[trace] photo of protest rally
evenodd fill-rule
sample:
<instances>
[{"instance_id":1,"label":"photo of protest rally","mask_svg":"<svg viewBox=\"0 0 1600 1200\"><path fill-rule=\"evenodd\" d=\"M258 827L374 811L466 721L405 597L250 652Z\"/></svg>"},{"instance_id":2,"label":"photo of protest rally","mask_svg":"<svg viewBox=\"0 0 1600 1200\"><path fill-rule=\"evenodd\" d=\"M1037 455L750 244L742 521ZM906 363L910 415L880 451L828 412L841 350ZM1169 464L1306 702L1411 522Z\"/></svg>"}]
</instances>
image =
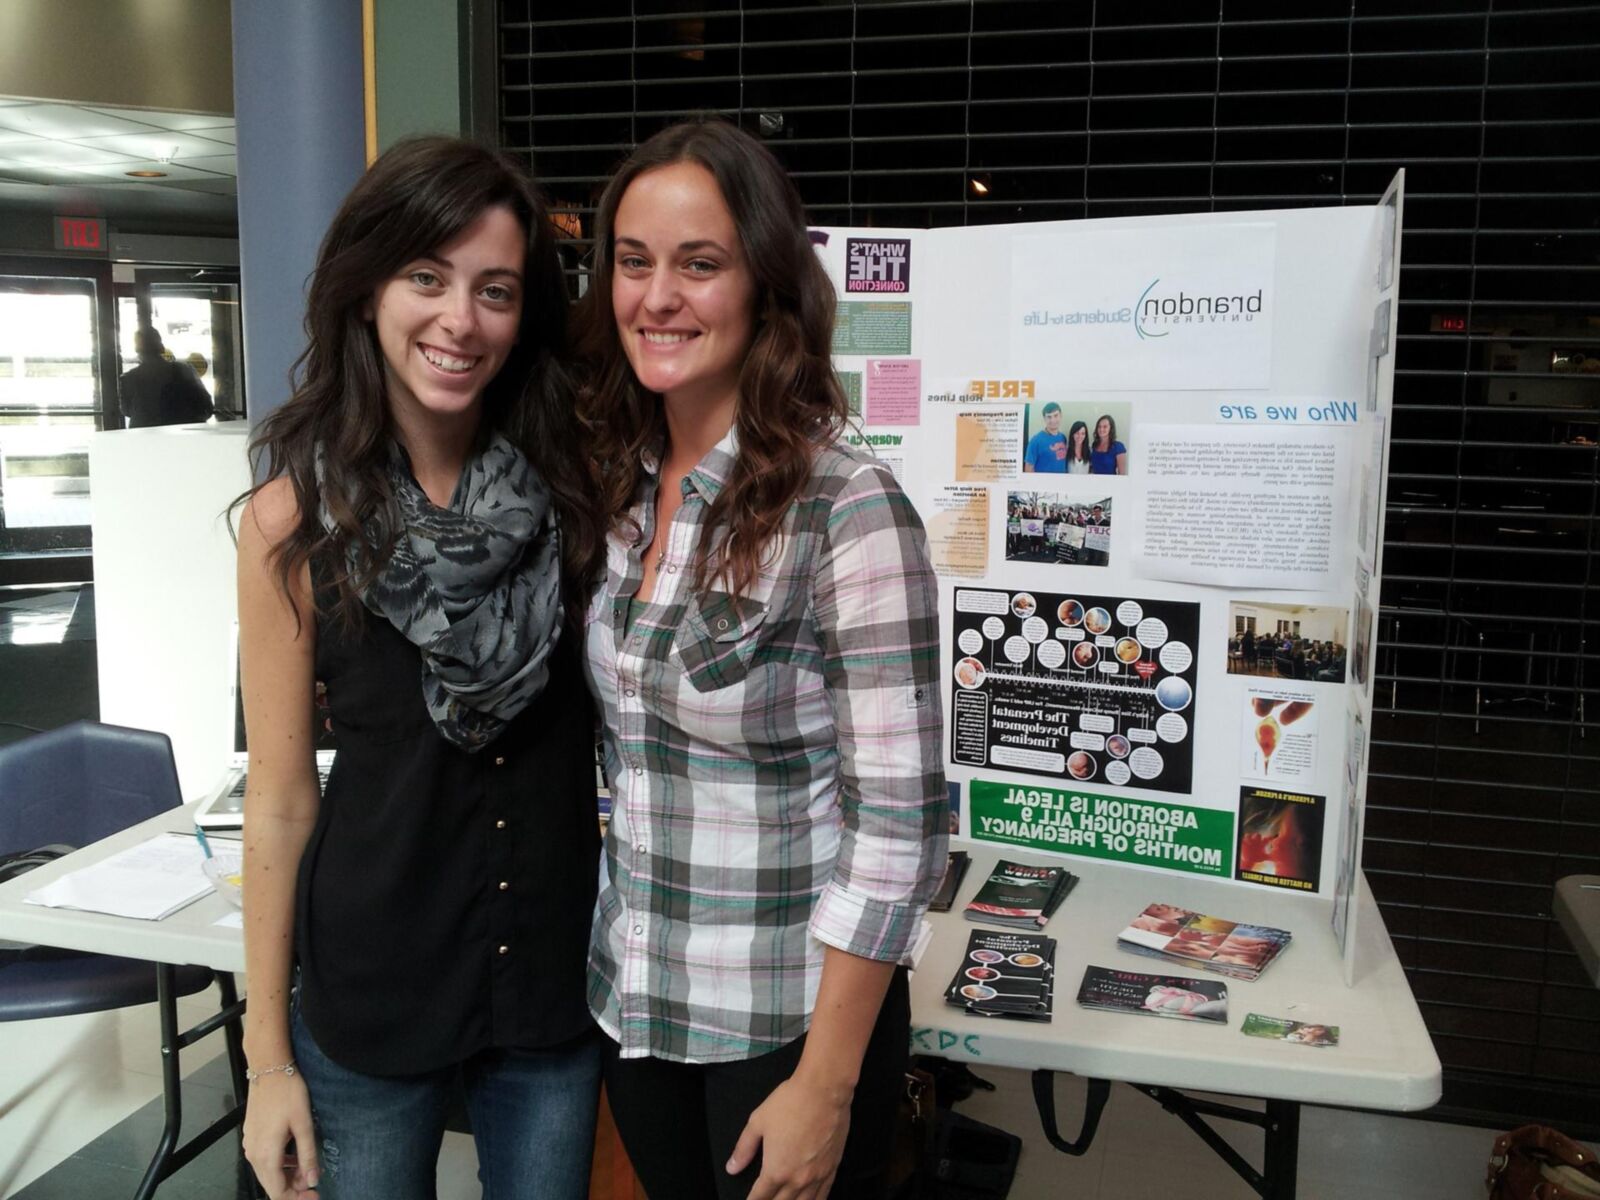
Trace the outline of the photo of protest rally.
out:
<instances>
[{"instance_id":1,"label":"photo of protest rally","mask_svg":"<svg viewBox=\"0 0 1600 1200\"><path fill-rule=\"evenodd\" d=\"M1090 566L1107 566L1110 554L1112 500L1108 497L1091 500L1075 500L1059 494L1035 492L1010 492L1007 503L1005 559L1017 562L1043 562Z\"/></svg>"},{"instance_id":2,"label":"photo of protest rally","mask_svg":"<svg viewBox=\"0 0 1600 1200\"><path fill-rule=\"evenodd\" d=\"M1237 602L1229 604L1228 673L1339 684L1345 682L1348 657L1346 643L1350 610L1332 606L1275 605Z\"/></svg>"}]
</instances>

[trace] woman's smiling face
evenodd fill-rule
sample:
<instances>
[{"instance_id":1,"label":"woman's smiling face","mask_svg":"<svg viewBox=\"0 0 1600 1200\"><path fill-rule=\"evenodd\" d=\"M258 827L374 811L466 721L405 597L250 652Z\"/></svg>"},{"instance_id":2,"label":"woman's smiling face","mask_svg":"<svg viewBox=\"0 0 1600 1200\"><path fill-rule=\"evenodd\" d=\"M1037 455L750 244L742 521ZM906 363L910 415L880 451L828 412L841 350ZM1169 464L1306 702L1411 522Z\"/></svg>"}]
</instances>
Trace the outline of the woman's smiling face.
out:
<instances>
[{"instance_id":1,"label":"woman's smiling face","mask_svg":"<svg viewBox=\"0 0 1600 1200\"><path fill-rule=\"evenodd\" d=\"M410 413L448 416L471 410L505 362L518 336L528 235L509 207L489 207L457 237L408 263L394 276L377 287L369 304L384 362L387 403L402 423Z\"/></svg>"},{"instance_id":2,"label":"woman's smiling face","mask_svg":"<svg viewBox=\"0 0 1600 1200\"><path fill-rule=\"evenodd\" d=\"M733 396L753 337L755 284L734 220L713 176L701 165L686 160L640 174L626 189L613 222L612 305L621 344L642 387L666 396L717 404Z\"/></svg>"}]
</instances>

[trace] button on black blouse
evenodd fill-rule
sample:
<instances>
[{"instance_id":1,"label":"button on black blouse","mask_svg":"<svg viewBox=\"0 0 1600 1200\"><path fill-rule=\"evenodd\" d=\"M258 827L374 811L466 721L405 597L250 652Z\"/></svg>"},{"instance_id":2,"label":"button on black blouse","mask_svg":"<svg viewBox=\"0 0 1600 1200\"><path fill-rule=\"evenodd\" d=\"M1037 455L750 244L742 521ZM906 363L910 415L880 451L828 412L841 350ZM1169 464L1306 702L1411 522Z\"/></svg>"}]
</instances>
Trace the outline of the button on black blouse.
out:
<instances>
[{"instance_id":1,"label":"button on black blouse","mask_svg":"<svg viewBox=\"0 0 1600 1200\"><path fill-rule=\"evenodd\" d=\"M387 622L368 613L353 635L328 618L317 621L316 678L326 683L338 753L297 880L296 940L302 1016L321 1050L344 1067L379 1076L411 1075L447 1066L488 1048L540 1048L570 1040L592 1027L584 996L587 946L597 886L599 842L595 807L592 709L572 637L561 638L546 689L490 746L469 755L439 737L423 702L419 652Z\"/></svg>"}]
</instances>

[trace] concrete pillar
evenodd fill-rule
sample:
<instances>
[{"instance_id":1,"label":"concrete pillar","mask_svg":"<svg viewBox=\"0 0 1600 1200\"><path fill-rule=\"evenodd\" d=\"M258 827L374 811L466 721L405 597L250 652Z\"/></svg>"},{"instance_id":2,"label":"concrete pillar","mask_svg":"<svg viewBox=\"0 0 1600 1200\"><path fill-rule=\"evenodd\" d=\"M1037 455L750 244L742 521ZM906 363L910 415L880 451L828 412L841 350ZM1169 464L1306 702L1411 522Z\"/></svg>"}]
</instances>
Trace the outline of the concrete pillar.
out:
<instances>
[{"instance_id":1,"label":"concrete pillar","mask_svg":"<svg viewBox=\"0 0 1600 1200\"><path fill-rule=\"evenodd\" d=\"M237 130L238 204L248 418L253 426L289 396L289 369L304 346L302 327L306 283L327 224L365 166L362 21L360 0L276 0L272 3L242 3L233 5L233 71Z\"/></svg>"}]
</instances>

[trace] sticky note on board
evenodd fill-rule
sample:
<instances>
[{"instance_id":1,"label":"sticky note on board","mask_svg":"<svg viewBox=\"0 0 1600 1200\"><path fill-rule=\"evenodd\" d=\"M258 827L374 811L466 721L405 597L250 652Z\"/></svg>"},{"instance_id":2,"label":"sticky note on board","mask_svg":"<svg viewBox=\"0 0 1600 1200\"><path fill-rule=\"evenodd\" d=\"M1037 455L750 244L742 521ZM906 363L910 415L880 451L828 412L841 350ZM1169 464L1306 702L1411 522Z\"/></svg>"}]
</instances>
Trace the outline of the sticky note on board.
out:
<instances>
[{"instance_id":1,"label":"sticky note on board","mask_svg":"<svg viewBox=\"0 0 1600 1200\"><path fill-rule=\"evenodd\" d=\"M865 368L865 422L869 425L920 425L921 369L919 359L868 359Z\"/></svg>"}]
</instances>

